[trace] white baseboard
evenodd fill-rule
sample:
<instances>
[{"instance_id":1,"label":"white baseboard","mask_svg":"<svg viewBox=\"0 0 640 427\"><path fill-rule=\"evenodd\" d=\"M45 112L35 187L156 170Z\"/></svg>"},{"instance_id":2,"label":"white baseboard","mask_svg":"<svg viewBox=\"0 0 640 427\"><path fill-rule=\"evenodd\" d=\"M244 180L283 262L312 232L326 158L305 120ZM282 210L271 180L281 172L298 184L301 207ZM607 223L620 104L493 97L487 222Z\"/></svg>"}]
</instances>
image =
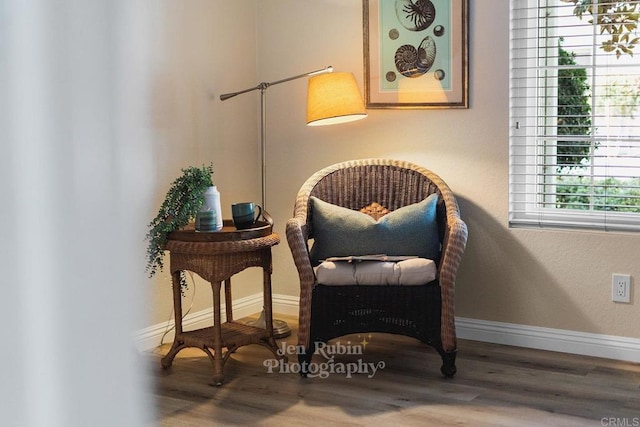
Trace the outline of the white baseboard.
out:
<instances>
[{"instance_id":1,"label":"white baseboard","mask_svg":"<svg viewBox=\"0 0 640 427\"><path fill-rule=\"evenodd\" d=\"M170 343L174 340L175 332L174 330L175 322L174 319L151 326L138 331L134 335L134 340L139 351L147 351L157 347L164 343ZM238 319L244 317L254 315L262 310L263 299L262 294L258 293L247 297L234 300L233 309L234 318ZM213 325L213 311L211 307L197 312L185 315L183 319L183 328L186 330L192 330L207 327ZM226 322L225 305L224 302L221 307L222 320Z\"/></svg>"},{"instance_id":2,"label":"white baseboard","mask_svg":"<svg viewBox=\"0 0 640 427\"><path fill-rule=\"evenodd\" d=\"M456 330L458 338L500 344L591 356L635 362L640 364L640 339L530 326L457 317L456 322ZM139 351L148 351L163 343L172 342L174 335L174 320L157 324L136 332L134 338ZM258 293L234 301L234 318L240 318L257 314L262 310L262 294ZM298 297L277 294L272 297L274 313L297 316L298 312ZM211 326L213 316L211 308L186 315L183 321L183 327L188 330ZM225 310L223 304L221 308L223 320L225 320Z\"/></svg>"},{"instance_id":3,"label":"white baseboard","mask_svg":"<svg viewBox=\"0 0 640 427\"><path fill-rule=\"evenodd\" d=\"M175 333L174 328L175 322L172 318L172 320L164 322L145 328L134 333L134 340L139 351L147 351L157 347L164 343L170 343L174 340ZM233 314L235 319L239 319L245 317L255 315L261 312L263 304L263 296L260 292L247 297L234 300L233 307ZM197 329L207 327L213 325L213 311L211 307L197 312L184 315L183 324L184 329L189 330ZM298 297L283 295L272 295L272 302L273 312L284 315L298 316ZM222 321L226 321L225 304L221 304Z\"/></svg>"},{"instance_id":4,"label":"white baseboard","mask_svg":"<svg viewBox=\"0 0 640 427\"><path fill-rule=\"evenodd\" d=\"M580 332L568 330L555 329L481 320L456 317L456 331L458 338L500 344L598 357L635 362L640 362L640 339Z\"/></svg>"},{"instance_id":5,"label":"white baseboard","mask_svg":"<svg viewBox=\"0 0 640 427\"><path fill-rule=\"evenodd\" d=\"M297 318L299 314L299 297L295 296L283 295L273 295L272 302L273 312L282 315L289 315L294 316Z\"/></svg>"}]
</instances>

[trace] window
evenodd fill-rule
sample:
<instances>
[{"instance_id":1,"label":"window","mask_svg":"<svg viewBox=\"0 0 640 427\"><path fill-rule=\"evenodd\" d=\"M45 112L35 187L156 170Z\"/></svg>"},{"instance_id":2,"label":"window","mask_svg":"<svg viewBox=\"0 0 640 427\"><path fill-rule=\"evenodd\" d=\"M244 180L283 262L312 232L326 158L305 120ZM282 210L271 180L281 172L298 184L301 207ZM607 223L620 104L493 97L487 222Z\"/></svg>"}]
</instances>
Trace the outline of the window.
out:
<instances>
[{"instance_id":1,"label":"window","mask_svg":"<svg viewBox=\"0 0 640 427\"><path fill-rule=\"evenodd\" d=\"M640 231L640 34L637 28L640 11L640 1L568 0L511 0L510 91L510 225Z\"/></svg>"}]
</instances>

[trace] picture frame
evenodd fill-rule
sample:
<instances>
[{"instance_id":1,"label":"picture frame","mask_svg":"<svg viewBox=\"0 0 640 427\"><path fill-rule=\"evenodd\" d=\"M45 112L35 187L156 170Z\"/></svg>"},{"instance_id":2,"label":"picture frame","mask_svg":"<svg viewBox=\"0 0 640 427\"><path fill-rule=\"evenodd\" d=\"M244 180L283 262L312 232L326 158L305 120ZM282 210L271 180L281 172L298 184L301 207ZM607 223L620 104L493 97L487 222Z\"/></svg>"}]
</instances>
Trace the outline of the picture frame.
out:
<instances>
[{"instance_id":1,"label":"picture frame","mask_svg":"<svg viewBox=\"0 0 640 427\"><path fill-rule=\"evenodd\" d=\"M364 81L366 107L373 109L408 109L469 108L468 83L468 0L363 0Z\"/></svg>"}]
</instances>

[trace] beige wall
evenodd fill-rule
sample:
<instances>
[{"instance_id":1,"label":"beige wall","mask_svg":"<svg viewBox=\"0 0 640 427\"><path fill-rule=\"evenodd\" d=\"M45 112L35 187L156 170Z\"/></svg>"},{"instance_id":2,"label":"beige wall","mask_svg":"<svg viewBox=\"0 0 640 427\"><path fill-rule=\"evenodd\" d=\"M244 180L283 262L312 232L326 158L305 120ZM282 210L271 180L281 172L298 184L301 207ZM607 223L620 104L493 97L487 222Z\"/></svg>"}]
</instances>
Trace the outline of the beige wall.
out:
<instances>
[{"instance_id":1,"label":"beige wall","mask_svg":"<svg viewBox=\"0 0 640 427\"><path fill-rule=\"evenodd\" d=\"M149 202L147 215L150 221L155 215L171 182L179 175L181 168L213 163L214 171L213 180L220 190L224 217L230 219L230 204L236 201L255 200L259 195L259 154L256 142L259 136L257 95L246 95L222 103L218 98L221 93L241 89L256 83L256 2L252 0L198 0L180 1L166 0L158 3L155 22L156 44L153 71L150 124L155 135L153 153L156 168L152 177L154 196ZM166 272L162 272L149 281L151 292L151 304L150 324L155 324L172 319L172 298L170 278ZM185 310L190 306L193 313L211 306L211 293L209 285L196 277L196 285L191 285L185 300ZM261 280L260 272L252 269L238 276L238 282ZM234 297L242 297L259 292L260 287L238 286Z\"/></svg>"},{"instance_id":2,"label":"beige wall","mask_svg":"<svg viewBox=\"0 0 640 427\"><path fill-rule=\"evenodd\" d=\"M462 213L471 234L459 275L456 298L458 316L470 318L639 338L640 314L636 292L632 292L633 304L615 304L610 301L611 273L618 272L640 277L640 237L630 234L509 229L507 225L508 193L508 3L503 0L470 0L470 108L466 110L370 110L368 119L338 126L311 128L305 126L306 81L302 79L269 89L268 95L267 208L276 221L276 229L284 239L284 224L290 216L296 192L305 179L316 170L333 163L356 158L385 157L412 161L435 171L445 179L459 197ZM363 88L362 27L362 4L360 0L249 0L226 3L219 1L191 1L179 6L167 1L167 36L159 69L159 85L157 171L158 204L169 182L183 164L212 159L225 208L236 199L259 197L258 168L258 95L246 95L223 104L209 95L251 86L260 81L271 81L330 65L339 71L352 71ZM274 249L274 294L298 295L298 278L285 240ZM151 286L159 288L153 301L155 322L165 320L170 314L168 287L156 280ZM254 276L239 277L237 297L260 292L260 286L250 282ZM196 307L205 307L209 297L205 286L199 286ZM156 207L150 207L150 219Z\"/></svg>"}]
</instances>

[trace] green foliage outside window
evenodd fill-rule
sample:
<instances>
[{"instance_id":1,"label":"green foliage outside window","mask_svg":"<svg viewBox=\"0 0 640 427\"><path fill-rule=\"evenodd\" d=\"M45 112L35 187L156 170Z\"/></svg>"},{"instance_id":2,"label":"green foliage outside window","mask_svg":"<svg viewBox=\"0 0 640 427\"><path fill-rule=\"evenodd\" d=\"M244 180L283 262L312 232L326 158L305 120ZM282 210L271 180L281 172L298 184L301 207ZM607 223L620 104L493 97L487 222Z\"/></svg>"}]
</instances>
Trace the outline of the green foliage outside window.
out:
<instances>
[{"instance_id":1,"label":"green foliage outside window","mask_svg":"<svg viewBox=\"0 0 640 427\"><path fill-rule=\"evenodd\" d=\"M558 110L557 129L558 139L556 159L558 176L556 182L556 208L567 209L626 212L640 213L640 178L622 180L614 178L598 179L586 175L586 167L591 163L592 147L588 141L562 140L564 136L578 135L587 136L591 134L592 124L591 120L590 89L585 68L571 68L576 65L575 54L559 47L559 66L570 66L558 71ZM637 89L629 93L628 86L611 84L611 90L607 97L613 99L613 105L636 105L628 102L614 102L621 97L631 97L636 101L640 95ZM621 115L632 117L636 111L635 107L625 111L620 111ZM593 151L597 150L598 146L594 144Z\"/></svg>"},{"instance_id":2,"label":"green foliage outside window","mask_svg":"<svg viewBox=\"0 0 640 427\"><path fill-rule=\"evenodd\" d=\"M593 0L561 0L567 3L573 3L575 6L573 14L582 19L585 14L592 15L588 22L594 24L594 16L596 19L600 35L605 34L610 37L603 41L600 47L606 52L613 52L618 58L625 53L633 57L634 49L640 41L640 39L637 35L637 29L640 16L640 0L620 1L603 1L597 2ZM597 3L597 7L594 7L594 3Z\"/></svg>"},{"instance_id":3,"label":"green foliage outside window","mask_svg":"<svg viewBox=\"0 0 640 427\"><path fill-rule=\"evenodd\" d=\"M563 137L577 135L586 136L591 133L591 123L590 87L587 81L587 74L585 68L570 68L576 65L575 53L567 51L560 46L558 63L560 67L558 74L558 108L557 131L559 141L557 145L557 165L558 173L566 169L573 169L580 166L592 155L589 141L564 140ZM563 39L561 37L558 43L562 44Z\"/></svg>"},{"instance_id":4,"label":"green foliage outside window","mask_svg":"<svg viewBox=\"0 0 640 427\"><path fill-rule=\"evenodd\" d=\"M556 207L566 209L608 211L640 213L640 178L622 181L613 177L592 182L590 177L570 176L561 177L562 185L557 185L557 190L559 194L556 199Z\"/></svg>"}]
</instances>

